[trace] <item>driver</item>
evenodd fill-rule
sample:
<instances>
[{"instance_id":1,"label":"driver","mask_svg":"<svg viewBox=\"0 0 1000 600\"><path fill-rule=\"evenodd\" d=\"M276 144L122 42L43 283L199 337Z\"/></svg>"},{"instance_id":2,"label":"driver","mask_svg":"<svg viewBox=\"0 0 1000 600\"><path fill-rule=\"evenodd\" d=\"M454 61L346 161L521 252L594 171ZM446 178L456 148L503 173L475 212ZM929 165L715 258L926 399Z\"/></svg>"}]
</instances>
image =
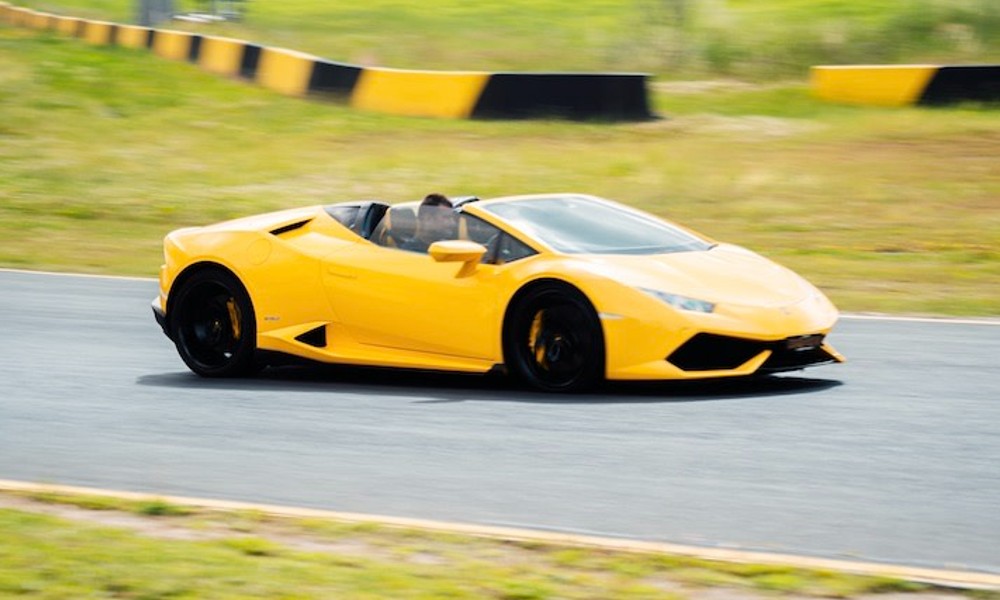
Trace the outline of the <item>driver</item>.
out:
<instances>
[{"instance_id":1,"label":"driver","mask_svg":"<svg viewBox=\"0 0 1000 600\"><path fill-rule=\"evenodd\" d=\"M432 193L425 197L418 208L416 236L409 245L407 249L423 252L427 252L430 245L435 242L445 240L456 239L458 230L458 215L454 212L452 203L444 194Z\"/></svg>"}]
</instances>

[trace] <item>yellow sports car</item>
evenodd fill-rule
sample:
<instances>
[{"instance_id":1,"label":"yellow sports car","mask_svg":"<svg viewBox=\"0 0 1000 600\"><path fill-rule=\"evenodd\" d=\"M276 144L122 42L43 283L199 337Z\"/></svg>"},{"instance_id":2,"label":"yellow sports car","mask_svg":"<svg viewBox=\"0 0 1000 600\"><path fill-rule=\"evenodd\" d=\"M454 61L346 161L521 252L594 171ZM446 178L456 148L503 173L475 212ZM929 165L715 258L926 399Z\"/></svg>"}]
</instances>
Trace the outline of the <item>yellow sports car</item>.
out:
<instances>
[{"instance_id":1,"label":"yellow sports car","mask_svg":"<svg viewBox=\"0 0 1000 600\"><path fill-rule=\"evenodd\" d=\"M470 196L431 211L415 202L393 205L373 200L300 208L174 231L165 238L159 297L152 302L155 317L190 369L202 376L245 376L285 355L320 362L482 373L500 367L540 390L561 392L587 389L601 380L654 380L711 378L780 372L844 360L824 339L838 318L837 310L820 291L791 271L743 248L719 243L622 204L581 194L546 194L481 200Z\"/></svg>"}]
</instances>

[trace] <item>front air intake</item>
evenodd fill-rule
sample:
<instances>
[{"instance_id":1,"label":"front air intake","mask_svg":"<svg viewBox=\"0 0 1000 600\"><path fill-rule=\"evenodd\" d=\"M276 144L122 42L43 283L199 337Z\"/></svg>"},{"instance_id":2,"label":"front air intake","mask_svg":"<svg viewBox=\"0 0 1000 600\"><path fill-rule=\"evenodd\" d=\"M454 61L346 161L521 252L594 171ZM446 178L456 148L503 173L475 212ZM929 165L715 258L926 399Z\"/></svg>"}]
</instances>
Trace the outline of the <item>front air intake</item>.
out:
<instances>
[{"instance_id":1,"label":"front air intake","mask_svg":"<svg viewBox=\"0 0 1000 600\"><path fill-rule=\"evenodd\" d=\"M761 372L778 372L802 369L807 366L836 362L836 358L822 347L824 336L820 334L797 336L775 341L762 341L705 333L698 333L667 357L667 361L685 371L697 371L730 370L735 369L767 350L772 353L757 371Z\"/></svg>"},{"instance_id":2,"label":"front air intake","mask_svg":"<svg viewBox=\"0 0 1000 600\"><path fill-rule=\"evenodd\" d=\"M700 333L694 336L669 356L668 361L683 370L688 371L730 370L738 367L768 348L768 343L757 341L705 333Z\"/></svg>"}]
</instances>

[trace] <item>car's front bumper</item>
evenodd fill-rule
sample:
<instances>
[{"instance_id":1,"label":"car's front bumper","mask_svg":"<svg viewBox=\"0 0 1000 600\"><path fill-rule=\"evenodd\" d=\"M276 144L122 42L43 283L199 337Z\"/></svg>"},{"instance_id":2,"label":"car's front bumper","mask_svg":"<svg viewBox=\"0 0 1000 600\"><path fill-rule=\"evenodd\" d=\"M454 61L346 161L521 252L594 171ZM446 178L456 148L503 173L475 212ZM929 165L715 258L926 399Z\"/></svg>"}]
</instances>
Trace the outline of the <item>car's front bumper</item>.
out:
<instances>
[{"instance_id":1,"label":"car's front bumper","mask_svg":"<svg viewBox=\"0 0 1000 600\"><path fill-rule=\"evenodd\" d=\"M165 312L161 307L159 296L151 302L151 307L156 321L163 331L166 336L170 338L170 334Z\"/></svg>"},{"instance_id":2,"label":"car's front bumper","mask_svg":"<svg viewBox=\"0 0 1000 600\"><path fill-rule=\"evenodd\" d=\"M602 314L601 318L606 342L607 378L614 380L696 379L743 376L759 373L773 373L844 361L843 357L824 340L837 320L837 312L831 305L802 303L798 306L741 310L737 307L726 307L712 314L678 313L684 320L648 319Z\"/></svg>"}]
</instances>

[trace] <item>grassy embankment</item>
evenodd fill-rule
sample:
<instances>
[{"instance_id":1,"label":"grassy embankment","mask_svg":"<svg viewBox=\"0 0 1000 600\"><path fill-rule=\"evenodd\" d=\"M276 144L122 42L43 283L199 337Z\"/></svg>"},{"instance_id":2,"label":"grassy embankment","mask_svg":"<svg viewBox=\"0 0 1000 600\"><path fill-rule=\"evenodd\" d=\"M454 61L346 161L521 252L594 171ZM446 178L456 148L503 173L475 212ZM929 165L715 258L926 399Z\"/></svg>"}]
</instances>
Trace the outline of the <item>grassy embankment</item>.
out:
<instances>
[{"instance_id":1,"label":"grassy embankment","mask_svg":"<svg viewBox=\"0 0 1000 600\"><path fill-rule=\"evenodd\" d=\"M885 593L903 594L933 591L929 586L878 577L868 577L774 565L731 564L684 557L632 553L531 542L514 542L312 518L308 519L275 517L256 512L214 512L153 501L132 501L45 493L31 495L32 502L16 501L17 509L0 508L0 530L4 531L4 543L0 545L0 595L30 598L109 597L134 598L475 598L518 599L571 598L666 599L697 598L710 587L715 598L840 597ZM53 511L52 504L73 505L87 511L54 510L60 517L42 514ZM966 592L969 597L996 598L997 594Z\"/></svg>"}]
</instances>

